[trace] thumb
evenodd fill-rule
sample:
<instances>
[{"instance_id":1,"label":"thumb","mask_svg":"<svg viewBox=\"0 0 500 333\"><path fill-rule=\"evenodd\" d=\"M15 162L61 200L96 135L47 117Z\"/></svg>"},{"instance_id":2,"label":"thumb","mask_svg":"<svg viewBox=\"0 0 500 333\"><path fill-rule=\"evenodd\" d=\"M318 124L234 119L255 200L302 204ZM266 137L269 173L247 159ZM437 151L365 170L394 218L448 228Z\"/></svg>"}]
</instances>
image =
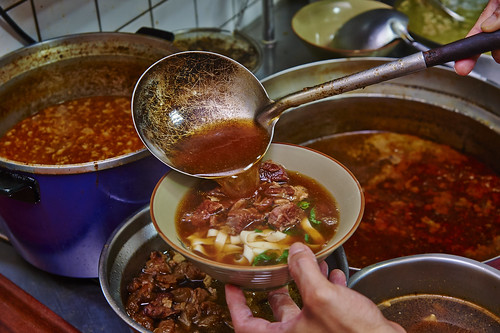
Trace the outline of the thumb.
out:
<instances>
[{"instance_id":1,"label":"thumb","mask_svg":"<svg viewBox=\"0 0 500 333\"><path fill-rule=\"evenodd\" d=\"M304 299L308 299L307 294L315 291L322 284L328 281L325 276L321 271L316 258L311 249L304 244L300 243L293 243L289 250L288 262L290 273Z\"/></svg>"}]
</instances>

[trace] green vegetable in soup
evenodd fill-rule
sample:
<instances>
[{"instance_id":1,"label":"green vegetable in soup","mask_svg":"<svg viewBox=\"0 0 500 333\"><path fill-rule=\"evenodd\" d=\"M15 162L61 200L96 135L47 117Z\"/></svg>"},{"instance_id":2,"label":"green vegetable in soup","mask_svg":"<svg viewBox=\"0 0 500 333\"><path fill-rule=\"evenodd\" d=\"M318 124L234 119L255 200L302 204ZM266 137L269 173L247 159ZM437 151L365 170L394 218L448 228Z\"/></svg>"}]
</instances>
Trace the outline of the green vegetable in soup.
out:
<instances>
[{"instance_id":1,"label":"green vegetable in soup","mask_svg":"<svg viewBox=\"0 0 500 333\"><path fill-rule=\"evenodd\" d=\"M256 256L255 257L253 261L252 266L274 265L275 264L283 264L287 263L288 255L288 249L286 249L280 254L277 252L273 250L269 250L262 253Z\"/></svg>"},{"instance_id":2,"label":"green vegetable in soup","mask_svg":"<svg viewBox=\"0 0 500 333\"><path fill-rule=\"evenodd\" d=\"M314 223L315 224L321 224L321 221L317 220L316 217L315 209L313 207L310 212L310 214L309 218L310 222Z\"/></svg>"}]
</instances>

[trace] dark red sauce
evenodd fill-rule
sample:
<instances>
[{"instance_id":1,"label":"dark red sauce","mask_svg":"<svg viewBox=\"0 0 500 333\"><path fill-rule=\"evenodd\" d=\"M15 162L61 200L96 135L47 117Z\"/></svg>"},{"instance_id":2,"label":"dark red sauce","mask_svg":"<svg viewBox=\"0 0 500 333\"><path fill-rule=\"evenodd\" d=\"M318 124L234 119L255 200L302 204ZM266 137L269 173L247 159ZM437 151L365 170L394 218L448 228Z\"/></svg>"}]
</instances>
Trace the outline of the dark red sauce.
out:
<instances>
[{"instance_id":1,"label":"dark red sauce","mask_svg":"<svg viewBox=\"0 0 500 333\"><path fill-rule=\"evenodd\" d=\"M363 187L366 203L363 219L355 234L344 244L349 263L353 267L363 267L380 261L402 256L424 253L446 253L464 256L481 261L500 255L500 177L491 169L474 158L460 153L450 147L413 136L393 133L372 133L342 134L317 141L308 145L334 157L351 169Z\"/></svg>"}]
</instances>

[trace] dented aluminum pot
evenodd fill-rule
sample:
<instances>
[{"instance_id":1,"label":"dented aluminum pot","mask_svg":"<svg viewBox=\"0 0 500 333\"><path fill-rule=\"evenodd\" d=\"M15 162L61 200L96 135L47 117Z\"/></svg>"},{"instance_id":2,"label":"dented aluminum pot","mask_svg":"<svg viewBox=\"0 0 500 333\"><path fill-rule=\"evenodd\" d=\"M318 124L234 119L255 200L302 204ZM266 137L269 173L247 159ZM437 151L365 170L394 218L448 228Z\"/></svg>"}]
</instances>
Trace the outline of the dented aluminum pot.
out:
<instances>
[{"instance_id":1,"label":"dented aluminum pot","mask_svg":"<svg viewBox=\"0 0 500 333\"><path fill-rule=\"evenodd\" d=\"M448 145L465 154L474 156L500 174L500 160L498 156L500 144L500 86L479 78L458 76L452 69L444 67L436 67L414 74L374 85L288 110L280 118L276 125L274 141L305 144L316 139L338 133L368 130L388 131L414 135L436 142ZM371 68L393 60L381 58L354 58L329 60L303 65L280 72L261 80L271 99L275 99L309 86L313 86L329 80ZM486 261L493 266L500 269L500 255ZM355 271L363 267L350 267ZM346 246L346 252L349 262L349 254ZM500 71L500 66L495 69Z\"/></svg>"},{"instance_id":2,"label":"dented aluminum pot","mask_svg":"<svg viewBox=\"0 0 500 333\"><path fill-rule=\"evenodd\" d=\"M153 157L145 148L136 152L104 160L72 165L31 165L0 158L0 220L9 240L22 257L35 266L50 273L71 277L94 278L98 277L98 261L103 245L116 226L149 201L151 193L158 180L169 168ZM131 96L134 85L144 70L157 60L177 51L170 43L154 37L124 33L89 33L58 38L29 46L4 56L0 60L0 136L18 122L41 109L60 102L82 97L100 95Z\"/></svg>"}]
</instances>

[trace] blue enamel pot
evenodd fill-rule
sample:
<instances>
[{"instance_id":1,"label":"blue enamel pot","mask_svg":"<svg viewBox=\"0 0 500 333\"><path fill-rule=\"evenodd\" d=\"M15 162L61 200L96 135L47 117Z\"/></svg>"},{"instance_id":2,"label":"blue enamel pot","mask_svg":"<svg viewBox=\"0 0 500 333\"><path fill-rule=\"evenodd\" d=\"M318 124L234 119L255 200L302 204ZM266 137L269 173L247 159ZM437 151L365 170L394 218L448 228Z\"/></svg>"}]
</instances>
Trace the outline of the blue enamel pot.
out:
<instances>
[{"instance_id":1,"label":"blue enamel pot","mask_svg":"<svg viewBox=\"0 0 500 333\"><path fill-rule=\"evenodd\" d=\"M22 257L35 266L47 272L68 277L97 278L99 256L106 241L116 227L148 202L155 185L168 168L144 148L136 152L104 160L72 165L42 165L28 164L0 158L0 224L8 239ZM155 37L124 33L90 33L58 38L29 46L0 58L0 136L19 121L45 107L64 101L87 96L131 96L134 85L140 76L152 63L176 51L169 42Z\"/></svg>"}]
</instances>

